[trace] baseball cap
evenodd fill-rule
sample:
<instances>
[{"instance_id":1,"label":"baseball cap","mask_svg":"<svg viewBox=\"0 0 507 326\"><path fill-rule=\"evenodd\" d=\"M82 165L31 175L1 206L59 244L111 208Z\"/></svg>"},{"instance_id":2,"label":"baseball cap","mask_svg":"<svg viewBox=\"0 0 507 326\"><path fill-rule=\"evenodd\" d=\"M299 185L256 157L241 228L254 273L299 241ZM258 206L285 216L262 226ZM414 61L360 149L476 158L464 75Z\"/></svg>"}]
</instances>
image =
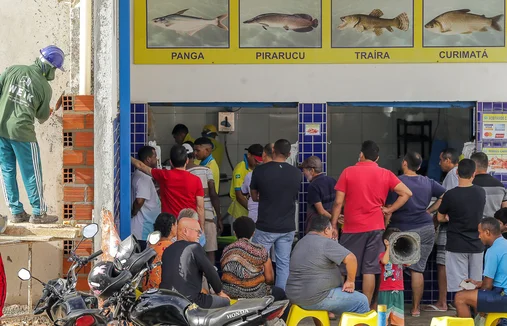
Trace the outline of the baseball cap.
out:
<instances>
[{"instance_id":1,"label":"baseball cap","mask_svg":"<svg viewBox=\"0 0 507 326\"><path fill-rule=\"evenodd\" d=\"M205 135L218 134L216 126L212 124L208 124L203 127L202 134Z\"/></svg>"},{"instance_id":2,"label":"baseball cap","mask_svg":"<svg viewBox=\"0 0 507 326\"><path fill-rule=\"evenodd\" d=\"M186 149L187 153L188 154L189 154L193 153L193 149L191 145L187 143L184 143L182 146Z\"/></svg>"},{"instance_id":3,"label":"baseball cap","mask_svg":"<svg viewBox=\"0 0 507 326\"><path fill-rule=\"evenodd\" d=\"M244 149L248 151L248 153L250 153L254 157L256 161L261 162L262 162L263 146L259 144L254 144Z\"/></svg>"},{"instance_id":4,"label":"baseball cap","mask_svg":"<svg viewBox=\"0 0 507 326\"><path fill-rule=\"evenodd\" d=\"M320 170L322 169L322 163L320 158L316 156L311 156L306 159L305 159L303 163L298 166L301 168L312 168Z\"/></svg>"}]
</instances>

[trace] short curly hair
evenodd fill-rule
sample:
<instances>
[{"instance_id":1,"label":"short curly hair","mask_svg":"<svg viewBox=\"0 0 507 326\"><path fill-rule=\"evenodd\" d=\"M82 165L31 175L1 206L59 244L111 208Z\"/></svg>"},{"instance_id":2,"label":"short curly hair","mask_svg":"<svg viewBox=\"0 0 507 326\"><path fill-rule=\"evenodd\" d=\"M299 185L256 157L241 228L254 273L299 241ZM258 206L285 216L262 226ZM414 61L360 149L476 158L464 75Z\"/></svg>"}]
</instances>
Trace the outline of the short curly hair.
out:
<instances>
[{"instance_id":1,"label":"short curly hair","mask_svg":"<svg viewBox=\"0 0 507 326\"><path fill-rule=\"evenodd\" d=\"M244 216L237 218L233 223L233 229L238 239L245 238L250 239L253 235L255 231L255 222L250 218L246 216Z\"/></svg>"},{"instance_id":2,"label":"short curly hair","mask_svg":"<svg viewBox=\"0 0 507 326\"><path fill-rule=\"evenodd\" d=\"M176 217L171 214L166 213L162 213L160 214L159 214L154 224L154 231L158 231L162 234L160 235L165 238L169 236L171 232L172 227L176 224Z\"/></svg>"}]
</instances>

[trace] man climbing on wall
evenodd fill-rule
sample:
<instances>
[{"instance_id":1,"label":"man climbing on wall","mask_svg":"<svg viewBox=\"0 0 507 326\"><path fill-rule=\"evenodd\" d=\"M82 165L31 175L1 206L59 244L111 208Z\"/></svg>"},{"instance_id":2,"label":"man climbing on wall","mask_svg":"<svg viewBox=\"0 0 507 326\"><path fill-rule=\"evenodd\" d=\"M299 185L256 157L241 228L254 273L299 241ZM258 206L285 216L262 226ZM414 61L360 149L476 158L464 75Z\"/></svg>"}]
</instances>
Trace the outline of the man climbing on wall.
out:
<instances>
[{"instance_id":1,"label":"man climbing on wall","mask_svg":"<svg viewBox=\"0 0 507 326\"><path fill-rule=\"evenodd\" d=\"M39 149L34 128L35 118L42 124L49 119L51 112L49 105L52 95L52 91L49 81L54 80L56 68L63 71L64 53L58 46L51 45L40 50L40 56L36 59L34 64L29 66L21 65L8 67L0 77L0 179L3 189L4 198L11 211L10 223L30 222L36 224L44 224L57 222L59 217L47 215L47 208L43 194L43 183L41 163ZM16 160L19 166L24 185L32 208L32 216L28 215L19 199L19 194L16 176Z\"/></svg>"}]
</instances>

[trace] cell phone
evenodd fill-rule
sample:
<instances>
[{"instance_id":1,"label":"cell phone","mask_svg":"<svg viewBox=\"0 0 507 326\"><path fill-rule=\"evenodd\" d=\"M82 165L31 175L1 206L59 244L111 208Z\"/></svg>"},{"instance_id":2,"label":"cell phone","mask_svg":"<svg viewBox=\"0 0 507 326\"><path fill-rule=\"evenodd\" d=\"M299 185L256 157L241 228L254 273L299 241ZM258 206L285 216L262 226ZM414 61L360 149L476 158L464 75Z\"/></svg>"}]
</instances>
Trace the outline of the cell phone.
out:
<instances>
[{"instance_id":1,"label":"cell phone","mask_svg":"<svg viewBox=\"0 0 507 326\"><path fill-rule=\"evenodd\" d=\"M472 290L476 289L476 287L473 283L469 282L467 282L464 280L458 285L462 288L466 290Z\"/></svg>"}]
</instances>

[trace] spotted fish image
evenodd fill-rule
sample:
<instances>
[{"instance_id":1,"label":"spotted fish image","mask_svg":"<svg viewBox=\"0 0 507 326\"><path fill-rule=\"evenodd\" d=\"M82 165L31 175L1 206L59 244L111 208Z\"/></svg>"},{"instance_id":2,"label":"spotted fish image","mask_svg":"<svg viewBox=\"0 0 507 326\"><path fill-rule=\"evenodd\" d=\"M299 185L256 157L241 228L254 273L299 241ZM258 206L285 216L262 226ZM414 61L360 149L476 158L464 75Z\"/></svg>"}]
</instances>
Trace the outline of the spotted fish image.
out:
<instances>
[{"instance_id":1,"label":"spotted fish image","mask_svg":"<svg viewBox=\"0 0 507 326\"><path fill-rule=\"evenodd\" d=\"M183 14L190 9L185 9L175 13L160 17L152 19L152 23L160 27L175 31L180 34L192 36L196 33L208 26L215 26L228 32L228 28L222 23L228 16L228 14L224 14L219 16L215 18L207 19L205 18L185 15Z\"/></svg>"},{"instance_id":2,"label":"spotted fish image","mask_svg":"<svg viewBox=\"0 0 507 326\"><path fill-rule=\"evenodd\" d=\"M265 13L243 22L245 24L257 24L262 26L267 31L267 27L276 28L282 28L288 31L300 32L301 33L310 32L317 28L319 24L318 20L307 14L292 14L270 13Z\"/></svg>"},{"instance_id":3,"label":"spotted fish image","mask_svg":"<svg viewBox=\"0 0 507 326\"><path fill-rule=\"evenodd\" d=\"M361 14L356 14L340 17L341 23L337 28L341 30L352 28L359 32L372 31L378 36L383 34L384 28L390 32L394 32L394 28L404 31L408 31L410 23L408 15L404 12L392 19L386 18L380 18L385 14L379 9L374 9L369 15Z\"/></svg>"},{"instance_id":4,"label":"spotted fish image","mask_svg":"<svg viewBox=\"0 0 507 326\"><path fill-rule=\"evenodd\" d=\"M502 31L502 27L500 26L499 22L503 16L502 14L492 17L485 17L485 15L472 14L469 9L463 9L459 10L449 11L440 15L433 19L425 25L426 29L434 33L447 35L466 34L470 34L474 32L487 32L490 30Z\"/></svg>"}]
</instances>

